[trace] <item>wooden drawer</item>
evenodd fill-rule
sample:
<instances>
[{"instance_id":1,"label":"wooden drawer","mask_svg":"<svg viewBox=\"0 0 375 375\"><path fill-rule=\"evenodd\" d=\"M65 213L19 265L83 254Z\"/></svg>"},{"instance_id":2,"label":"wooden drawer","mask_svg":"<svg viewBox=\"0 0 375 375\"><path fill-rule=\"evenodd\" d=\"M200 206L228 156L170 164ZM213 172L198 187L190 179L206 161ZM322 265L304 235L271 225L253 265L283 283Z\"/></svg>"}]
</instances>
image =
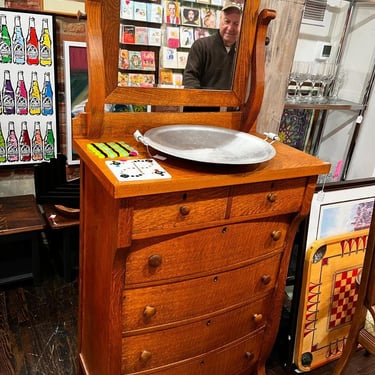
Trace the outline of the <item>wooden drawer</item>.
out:
<instances>
[{"instance_id":1,"label":"wooden drawer","mask_svg":"<svg viewBox=\"0 0 375 375\"><path fill-rule=\"evenodd\" d=\"M216 316L207 316L207 318L188 324L183 324L177 327L123 338L122 352L123 364L123 372L128 373L164 366L168 364L185 360L214 350L247 336L253 331L258 330L265 326L266 319L265 312L269 310L270 298L266 298L255 302L253 304L244 306Z\"/></svg>"},{"instance_id":2,"label":"wooden drawer","mask_svg":"<svg viewBox=\"0 0 375 375\"><path fill-rule=\"evenodd\" d=\"M123 299L123 331L128 331L168 324L198 317L202 315L229 308L238 304L244 304L248 301L255 299L257 295L268 292L274 287L278 272L281 255L276 255L248 266L199 278L157 286L129 289L124 290Z\"/></svg>"},{"instance_id":3,"label":"wooden drawer","mask_svg":"<svg viewBox=\"0 0 375 375\"><path fill-rule=\"evenodd\" d=\"M305 190L306 182L305 178L286 180L247 185L236 186L233 190L233 195L230 213L230 218L239 217L258 217L264 215L277 215L299 211Z\"/></svg>"},{"instance_id":4,"label":"wooden drawer","mask_svg":"<svg viewBox=\"0 0 375 375\"><path fill-rule=\"evenodd\" d=\"M254 366L259 356L263 332L254 335L250 335L243 339L214 351L198 356L193 359L171 364L163 367L144 371L140 370L137 374L168 375L234 375L242 372L246 370L250 371ZM123 366L122 374L127 375L134 374L134 372L129 373L125 371L125 366L123 361Z\"/></svg>"},{"instance_id":5,"label":"wooden drawer","mask_svg":"<svg viewBox=\"0 0 375 375\"><path fill-rule=\"evenodd\" d=\"M192 277L192 275L200 275L230 268L276 250L282 248L291 216L283 216L274 218L262 219L255 221L211 228L192 232L134 241L126 261L125 287L132 287L133 284L156 283L166 280L170 282L179 277Z\"/></svg>"},{"instance_id":6,"label":"wooden drawer","mask_svg":"<svg viewBox=\"0 0 375 375\"><path fill-rule=\"evenodd\" d=\"M229 189L224 188L222 189L213 189L197 190L181 193L162 194L140 197L134 199L133 225L133 236L158 231L165 231L178 228L187 228L190 226L209 222L213 222L224 219L226 215L228 196Z\"/></svg>"}]
</instances>

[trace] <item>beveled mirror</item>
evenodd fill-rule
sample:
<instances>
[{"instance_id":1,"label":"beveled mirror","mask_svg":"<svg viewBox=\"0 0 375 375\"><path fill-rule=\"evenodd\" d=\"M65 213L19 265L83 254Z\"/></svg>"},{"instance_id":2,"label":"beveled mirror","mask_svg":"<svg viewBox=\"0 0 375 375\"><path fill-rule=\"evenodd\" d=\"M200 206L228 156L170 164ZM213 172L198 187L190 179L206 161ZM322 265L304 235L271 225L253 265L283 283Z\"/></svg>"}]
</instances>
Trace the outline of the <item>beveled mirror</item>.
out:
<instances>
[{"instance_id":1,"label":"beveled mirror","mask_svg":"<svg viewBox=\"0 0 375 375\"><path fill-rule=\"evenodd\" d=\"M173 95L173 103L176 105L182 105L187 104L200 106L204 105L233 106L239 106L244 100L244 94L246 90L246 84L249 73L250 57L254 40L255 29L254 20L256 21L256 17L258 8L258 1L248 1L244 6L242 24L242 28L240 37L236 67L234 76L233 87L231 91L225 91L213 92L208 96L200 90L189 90L189 94L178 90L163 88L161 93L159 88L139 88L117 87L118 79L117 75L120 21L120 0L106 1L98 1L88 0L87 3L95 3L98 11L92 14L93 6L87 6L88 13L88 26L91 30L90 24L97 28L97 32L103 34L103 40L106 44L101 50L104 56L95 56L95 58L89 58L89 61L98 61L98 58L103 61L103 75L105 86L105 92L106 102L117 103L122 103L124 97L132 96L132 101L136 104L140 102L155 105L170 105L170 95ZM89 37L89 54L93 52L90 49L90 44L99 42ZM109 49L108 46L114 46Z\"/></svg>"}]
</instances>

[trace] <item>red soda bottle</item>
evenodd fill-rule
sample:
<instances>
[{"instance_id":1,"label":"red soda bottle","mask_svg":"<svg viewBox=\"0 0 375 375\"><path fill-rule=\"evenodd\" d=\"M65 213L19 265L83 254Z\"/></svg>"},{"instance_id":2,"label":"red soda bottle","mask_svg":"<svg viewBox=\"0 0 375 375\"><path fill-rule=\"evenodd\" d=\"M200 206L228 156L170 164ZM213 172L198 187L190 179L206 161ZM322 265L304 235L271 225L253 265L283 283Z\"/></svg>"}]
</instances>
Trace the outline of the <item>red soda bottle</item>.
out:
<instances>
[{"instance_id":1,"label":"red soda bottle","mask_svg":"<svg viewBox=\"0 0 375 375\"><path fill-rule=\"evenodd\" d=\"M39 63L39 43L35 27L35 18L30 16L29 21L29 27L28 34L26 42L26 58L27 64L32 65L38 65Z\"/></svg>"}]
</instances>

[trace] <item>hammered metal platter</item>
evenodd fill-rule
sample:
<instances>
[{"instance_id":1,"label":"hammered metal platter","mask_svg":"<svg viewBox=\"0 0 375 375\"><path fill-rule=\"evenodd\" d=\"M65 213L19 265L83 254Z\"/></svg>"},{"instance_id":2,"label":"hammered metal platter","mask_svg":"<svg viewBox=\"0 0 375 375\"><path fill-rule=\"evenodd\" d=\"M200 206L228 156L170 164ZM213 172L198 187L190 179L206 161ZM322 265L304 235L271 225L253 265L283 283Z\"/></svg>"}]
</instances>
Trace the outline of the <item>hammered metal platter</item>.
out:
<instances>
[{"instance_id":1,"label":"hammered metal platter","mask_svg":"<svg viewBox=\"0 0 375 375\"><path fill-rule=\"evenodd\" d=\"M235 130L213 126L199 125L190 125L180 124L163 126L151 129L146 132L140 141L156 150L171 156L193 161L208 163L236 165L255 164L264 162L270 160L275 156L276 152L273 146L265 140L259 138L250 134Z\"/></svg>"}]
</instances>

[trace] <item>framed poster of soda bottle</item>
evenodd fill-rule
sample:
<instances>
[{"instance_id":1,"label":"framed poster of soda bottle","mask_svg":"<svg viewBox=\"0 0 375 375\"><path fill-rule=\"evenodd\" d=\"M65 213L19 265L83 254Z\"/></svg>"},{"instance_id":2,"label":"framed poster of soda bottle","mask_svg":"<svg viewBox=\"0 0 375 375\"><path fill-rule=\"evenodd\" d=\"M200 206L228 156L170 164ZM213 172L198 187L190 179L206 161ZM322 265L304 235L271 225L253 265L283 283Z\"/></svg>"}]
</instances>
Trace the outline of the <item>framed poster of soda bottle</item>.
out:
<instances>
[{"instance_id":1,"label":"framed poster of soda bottle","mask_svg":"<svg viewBox=\"0 0 375 375\"><path fill-rule=\"evenodd\" d=\"M55 73L54 16L45 14L24 12L0 9L0 21L1 25L0 38L0 166L38 163L55 157L57 150L57 117Z\"/></svg>"}]
</instances>

